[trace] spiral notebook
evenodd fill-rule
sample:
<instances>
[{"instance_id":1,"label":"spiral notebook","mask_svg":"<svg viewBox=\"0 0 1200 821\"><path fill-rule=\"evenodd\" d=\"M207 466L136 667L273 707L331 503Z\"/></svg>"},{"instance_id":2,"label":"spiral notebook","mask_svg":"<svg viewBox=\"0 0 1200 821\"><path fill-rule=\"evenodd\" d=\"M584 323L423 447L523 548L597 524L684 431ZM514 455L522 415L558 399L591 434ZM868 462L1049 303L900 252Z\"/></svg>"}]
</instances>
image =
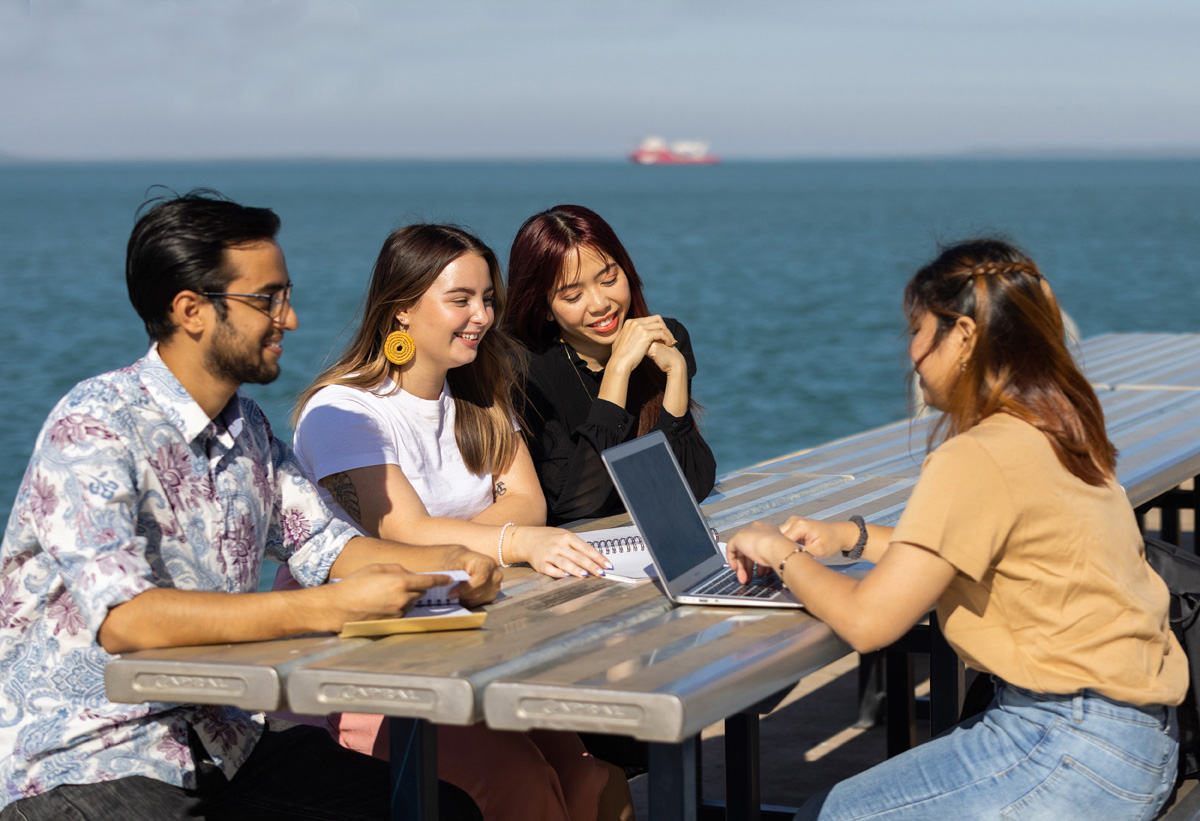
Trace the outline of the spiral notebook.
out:
<instances>
[{"instance_id":1,"label":"spiral notebook","mask_svg":"<svg viewBox=\"0 0 1200 821\"><path fill-rule=\"evenodd\" d=\"M640 533L635 525L630 525L600 530L581 532L577 534L593 546L613 564L613 569L605 572L605 578L625 582L634 582L658 577L651 555ZM715 543L716 539L716 530L711 530ZM722 546L718 543L719 555Z\"/></svg>"}]
</instances>

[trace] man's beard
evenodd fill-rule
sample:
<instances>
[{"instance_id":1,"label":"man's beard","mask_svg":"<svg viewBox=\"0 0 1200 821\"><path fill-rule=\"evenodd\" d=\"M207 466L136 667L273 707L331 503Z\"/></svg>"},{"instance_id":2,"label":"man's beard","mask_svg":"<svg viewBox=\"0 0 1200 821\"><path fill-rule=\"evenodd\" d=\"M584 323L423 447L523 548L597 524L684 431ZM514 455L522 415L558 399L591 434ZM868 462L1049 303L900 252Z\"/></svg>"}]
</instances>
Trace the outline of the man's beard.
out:
<instances>
[{"instance_id":1,"label":"man's beard","mask_svg":"<svg viewBox=\"0 0 1200 821\"><path fill-rule=\"evenodd\" d=\"M255 348L250 348L245 336L236 331L226 319L217 324L212 345L206 356L206 364L210 372L215 375L227 378L239 384L268 384L278 377L280 370L278 363L270 363L263 358L264 343L275 331L267 333Z\"/></svg>"}]
</instances>

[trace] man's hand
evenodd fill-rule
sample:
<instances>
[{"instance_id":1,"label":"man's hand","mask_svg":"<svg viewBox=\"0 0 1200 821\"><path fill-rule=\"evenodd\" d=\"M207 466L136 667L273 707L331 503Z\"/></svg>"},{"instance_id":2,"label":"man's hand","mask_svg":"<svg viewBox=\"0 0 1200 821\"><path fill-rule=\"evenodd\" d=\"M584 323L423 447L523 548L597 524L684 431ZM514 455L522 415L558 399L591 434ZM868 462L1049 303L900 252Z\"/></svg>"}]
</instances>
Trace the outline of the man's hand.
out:
<instances>
[{"instance_id":1,"label":"man's hand","mask_svg":"<svg viewBox=\"0 0 1200 821\"><path fill-rule=\"evenodd\" d=\"M323 586L329 595L329 629L340 631L346 622L402 616L424 592L436 586L450 584L450 578L443 575L415 574L397 564L373 564L359 570L334 584Z\"/></svg>"},{"instance_id":2,"label":"man's hand","mask_svg":"<svg viewBox=\"0 0 1200 821\"><path fill-rule=\"evenodd\" d=\"M417 546L367 537L358 537L349 541L331 568L331 577L350 578L354 572L367 566L380 564L401 566L411 571L436 573L443 570L463 570L470 575L470 581L456 585L455 589L464 605L473 606L491 601L497 595L502 577L495 560L486 555L472 551L460 545L427 545ZM444 576L441 583L450 583Z\"/></svg>"},{"instance_id":3,"label":"man's hand","mask_svg":"<svg viewBox=\"0 0 1200 821\"><path fill-rule=\"evenodd\" d=\"M463 570L471 576L468 582L460 582L451 592L457 595L464 606L476 606L492 601L499 592L503 574L496 562L488 556L460 547L449 548L446 558L446 569Z\"/></svg>"},{"instance_id":4,"label":"man's hand","mask_svg":"<svg viewBox=\"0 0 1200 821\"><path fill-rule=\"evenodd\" d=\"M448 576L435 572L430 575L417 574L394 562L379 562L355 569L340 581L311 588L254 593L229 593L157 587L146 590L111 609L98 632L99 645L110 654L154 648L266 640L310 632L339 632L347 621L400 617L425 590L452 582Z\"/></svg>"}]
</instances>

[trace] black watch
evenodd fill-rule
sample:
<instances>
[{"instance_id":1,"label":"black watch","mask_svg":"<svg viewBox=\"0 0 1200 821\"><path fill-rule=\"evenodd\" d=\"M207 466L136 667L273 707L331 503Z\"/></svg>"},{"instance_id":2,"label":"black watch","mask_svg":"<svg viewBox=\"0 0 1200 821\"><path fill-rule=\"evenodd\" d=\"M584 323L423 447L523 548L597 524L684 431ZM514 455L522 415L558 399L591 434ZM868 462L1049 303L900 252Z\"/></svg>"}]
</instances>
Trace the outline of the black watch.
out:
<instances>
[{"instance_id":1,"label":"black watch","mask_svg":"<svg viewBox=\"0 0 1200 821\"><path fill-rule=\"evenodd\" d=\"M850 520L858 526L859 532L858 538L854 546L849 550L841 551L843 556L850 559L860 559L867 543L868 535L864 519L859 515L851 515Z\"/></svg>"}]
</instances>

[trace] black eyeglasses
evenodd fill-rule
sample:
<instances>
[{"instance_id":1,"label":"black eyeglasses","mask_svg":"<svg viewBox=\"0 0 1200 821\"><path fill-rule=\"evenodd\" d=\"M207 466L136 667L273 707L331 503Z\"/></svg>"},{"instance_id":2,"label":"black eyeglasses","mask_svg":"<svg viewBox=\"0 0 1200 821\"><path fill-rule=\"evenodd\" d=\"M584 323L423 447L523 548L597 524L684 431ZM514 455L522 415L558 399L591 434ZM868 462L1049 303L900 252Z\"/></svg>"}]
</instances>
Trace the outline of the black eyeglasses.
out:
<instances>
[{"instance_id":1,"label":"black eyeglasses","mask_svg":"<svg viewBox=\"0 0 1200 821\"><path fill-rule=\"evenodd\" d=\"M196 292L200 295L211 297L237 297L268 300L267 312L271 319L276 322L282 320L290 303L293 285L290 281L284 288L271 294L256 294L221 292Z\"/></svg>"}]
</instances>

